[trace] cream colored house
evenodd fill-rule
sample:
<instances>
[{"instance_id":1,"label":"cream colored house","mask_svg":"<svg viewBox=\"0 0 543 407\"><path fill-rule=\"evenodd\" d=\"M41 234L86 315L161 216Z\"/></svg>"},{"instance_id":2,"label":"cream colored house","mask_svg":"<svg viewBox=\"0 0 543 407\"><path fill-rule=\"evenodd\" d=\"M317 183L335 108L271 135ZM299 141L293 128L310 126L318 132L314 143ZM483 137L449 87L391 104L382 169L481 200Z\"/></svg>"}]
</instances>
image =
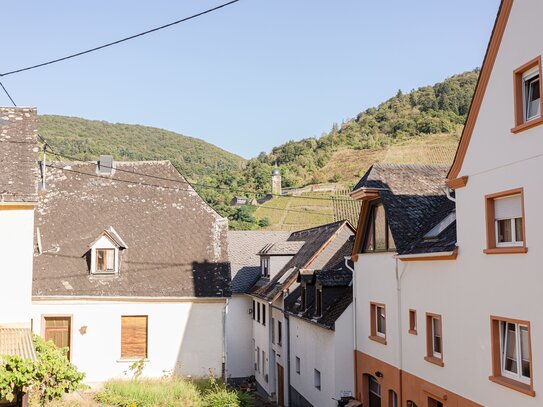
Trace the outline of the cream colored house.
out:
<instances>
[{"instance_id":1,"label":"cream colored house","mask_svg":"<svg viewBox=\"0 0 543 407\"><path fill-rule=\"evenodd\" d=\"M364 202L353 256L355 260L356 340L356 365L357 397L369 406L412 406L426 407L455 406L542 406L543 382L539 376L543 366L540 356L543 330L540 265L543 240L536 232L543 225L541 179L543 164L543 130L541 112L541 56L543 49L539 19L543 12L543 3L537 0L502 0L471 108L454 163L449 170L418 166L374 166L351 194Z\"/></svg>"}]
</instances>

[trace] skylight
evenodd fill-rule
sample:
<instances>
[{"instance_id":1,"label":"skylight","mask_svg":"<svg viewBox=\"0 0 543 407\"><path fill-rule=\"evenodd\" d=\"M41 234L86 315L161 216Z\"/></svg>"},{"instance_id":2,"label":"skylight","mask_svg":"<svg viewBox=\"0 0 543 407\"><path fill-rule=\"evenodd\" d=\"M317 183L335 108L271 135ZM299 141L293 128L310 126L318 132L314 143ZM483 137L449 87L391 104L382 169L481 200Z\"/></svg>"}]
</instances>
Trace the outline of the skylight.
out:
<instances>
[{"instance_id":1,"label":"skylight","mask_svg":"<svg viewBox=\"0 0 543 407\"><path fill-rule=\"evenodd\" d=\"M428 232L424 235L424 239L432 239L436 238L449 226L456 220L456 212L454 211L448 215Z\"/></svg>"}]
</instances>

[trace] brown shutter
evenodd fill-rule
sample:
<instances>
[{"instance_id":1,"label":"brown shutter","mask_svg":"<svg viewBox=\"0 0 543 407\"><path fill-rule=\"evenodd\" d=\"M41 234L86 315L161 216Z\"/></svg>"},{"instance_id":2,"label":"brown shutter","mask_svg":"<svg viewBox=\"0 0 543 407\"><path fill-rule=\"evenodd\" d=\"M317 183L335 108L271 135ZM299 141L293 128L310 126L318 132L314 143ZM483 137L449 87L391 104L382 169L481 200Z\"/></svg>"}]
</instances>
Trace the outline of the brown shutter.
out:
<instances>
[{"instance_id":1,"label":"brown shutter","mask_svg":"<svg viewBox=\"0 0 543 407\"><path fill-rule=\"evenodd\" d=\"M148 316L122 316L121 331L121 358L147 358L147 340L148 320Z\"/></svg>"}]
</instances>

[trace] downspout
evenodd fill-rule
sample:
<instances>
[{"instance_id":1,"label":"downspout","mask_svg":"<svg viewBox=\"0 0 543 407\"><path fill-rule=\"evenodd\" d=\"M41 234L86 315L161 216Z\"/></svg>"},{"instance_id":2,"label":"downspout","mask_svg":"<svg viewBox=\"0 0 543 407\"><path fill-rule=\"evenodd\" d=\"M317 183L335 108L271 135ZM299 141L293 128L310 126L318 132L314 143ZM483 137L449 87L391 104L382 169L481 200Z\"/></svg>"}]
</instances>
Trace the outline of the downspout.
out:
<instances>
[{"instance_id":1,"label":"downspout","mask_svg":"<svg viewBox=\"0 0 543 407\"><path fill-rule=\"evenodd\" d=\"M355 386L354 393L356 393L358 369L357 366L357 357L356 353L357 347L357 320L356 313L357 309L356 300L356 276L354 268L351 268L348 262L352 260L352 256L344 256L345 265L352 273L352 284L353 306L353 346L354 366ZM355 398L358 396L355 394Z\"/></svg>"},{"instance_id":2,"label":"downspout","mask_svg":"<svg viewBox=\"0 0 543 407\"><path fill-rule=\"evenodd\" d=\"M226 382L226 368L227 364L226 345L226 325L227 309L229 304L229 300L227 297L226 300L225 307L223 308L222 317L223 338L222 345L222 378L223 382Z\"/></svg>"},{"instance_id":3,"label":"downspout","mask_svg":"<svg viewBox=\"0 0 543 407\"><path fill-rule=\"evenodd\" d=\"M397 256L395 259L395 274L397 285L397 304L398 326L398 340L399 362L400 384L400 405L403 405L403 377L402 379L403 371L403 347L402 308L401 310L402 300L401 281L408 265L404 266L406 267L402 273L400 273L399 268L399 262L400 260Z\"/></svg>"}]
</instances>

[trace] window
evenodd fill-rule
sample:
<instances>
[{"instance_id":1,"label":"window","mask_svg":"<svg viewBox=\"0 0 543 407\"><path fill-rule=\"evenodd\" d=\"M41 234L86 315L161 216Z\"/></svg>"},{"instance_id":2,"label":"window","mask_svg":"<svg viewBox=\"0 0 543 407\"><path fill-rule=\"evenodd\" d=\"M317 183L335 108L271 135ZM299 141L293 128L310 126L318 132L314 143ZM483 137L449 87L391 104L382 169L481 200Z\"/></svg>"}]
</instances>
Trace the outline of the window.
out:
<instances>
[{"instance_id":1,"label":"window","mask_svg":"<svg viewBox=\"0 0 543 407\"><path fill-rule=\"evenodd\" d=\"M495 317L491 317L491 325L493 369L493 375L490 379L501 384L504 384L530 395L534 395L532 381L531 358L531 347L530 324L528 321L523 321L513 320Z\"/></svg>"},{"instance_id":2,"label":"window","mask_svg":"<svg viewBox=\"0 0 543 407\"><path fill-rule=\"evenodd\" d=\"M252 319L255 320L256 316L256 305L255 300L252 300Z\"/></svg>"},{"instance_id":3,"label":"window","mask_svg":"<svg viewBox=\"0 0 543 407\"><path fill-rule=\"evenodd\" d=\"M115 273L115 249L96 249L95 268L95 273Z\"/></svg>"},{"instance_id":4,"label":"window","mask_svg":"<svg viewBox=\"0 0 543 407\"><path fill-rule=\"evenodd\" d=\"M386 309L384 304L370 303L370 334L369 339L382 343L382 344L386 344Z\"/></svg>"},{"instance_id":5,"label":"window","mask_svg":"<svg viewBox=\"0 0 543 407\"><path fill-rule=\"evenodd\" d=\"M315 369L314 370L314 386L319 390L321 390L321 374L319 370Z\"/></svg>"},{"instance_id":6,"label":"window","mask_svg":"<svg viewBox=\"0 0 543 407\"><path fill-rule=\"evenodd\" d=\"M262 350L262 374L266 374L266 354L264 350Z\"/></svg>"},{"instance_id":7,"label":"window","mask_svg":"<svg viewBox=\"0 0 543 407\"><path fill-rule=\"evenodd\" d=\"M398 398L397 394L393 390L389 390L389 407L399 407Z\"/></svg>"},{"instance_id":8,"label":"window","mask_svg":"<svg viewBox=\"0 0 543 407\"><path fill-rule=\"evenodd\" d=\"M542 89L541 80L541 57L537 57L531 61L514 71L514 87L515 97L514 101L515 109L515 127L511 130L514 134L542 123L541 110L542 101L541 96Z\"/></svg>"},{"instance_id":9,"label":"window","mask_svg":"<svg viewBox=\"0 0 543 407\"><path fill-rule=\"evenodd\" d=\"M269 277L269 257L262 257L261 260L261 266L262 276L267 277Z\"/></svg>"},{"instance_id":10,"label":"window","mask_svg":"<svg viewBox=\"0 0 543 407\"><path fill-rule=\"evenodd\" d=\"M271 320L271 331L272 343L275 344L275 320L273 317Z\"/></svg>"},{"instance_id":11,"label":"window","mask_svg":"<svg viewBox=\"0 0 543 407\"><path fill-rule=\"evenodd\" d=\"M257 302L257 322L261 323L260 322L260 310L261 306L259 302Z\"/></svg>"},{"instance_id":12,"label":"window","mask_svg":"<svg viewBox=\"0 0 543 407\"><path fill-rule=\"evenodd\" d=\"M301 304L302 312L306 312L305 311L307 307L307 290L305 284L303 284L301 290Z\"/></svg>"},{"instance_id":13,"label":"window","mask_svg":"<svg viewBox=\"0 0 543 407\"><path fill-rule=\"evenodd\" d=\"M295 362L296 373L299 374L300 374L301 370L301 361L299 357L296 357Z\"/></svg>"},{"instance_id":14,"label":"window","mask_svg":"<svg viewBox=\"0 0 543 407\"><path fill-rule=\"evenodd\" d=\"M417 335L417 319L416 310L410 309L409 312L409 331L408 331L410 334Z\"/></svg>"},{"instance_id":15,"label":"window","mask_svg":"<svg viewBox=\"0 0 543 407\"><path fill-rule=\"evenodd\" d=\"M369 210L366 225L366 235L364 240L363 249L363 253L391 251L395 251L396 247L388 223L383 204L379 201L378 203L372 204Z\"/></svg>"},{"instance_id":16,"label":"window","mask_svg":"<svg viewBox=\"0 0 543 407\"><path fill-rule=\"evenodd\" d=\"M525 243L525 225L523 203L523 188L485 196L486 198L487 248L484 252L488 254L507 253L524 253L527 251Z\"/></svg>"},{"instance_id":17,"label":"window","mask_svg":"<svg viewBox=\"0 0 543 407\"><path fill-rule=\"evenodd\" d=\"M322 288L320 287L318 288L316 288L316 316L318 317L322 316Z\"/></svg>"},{"instance_id":18,"label":"window","mask_svg":"<svg viewBox=\"0 0 543 407\"><path fill-rule=\"evenodd\" d=\"M262 323L265 327L266 323L266 305L264 304L262 304Z\"/></svg>"},{"instance_id":19,"label":"window","mask_svg":"<svg viewBox=\"0 0 543 407\"><path fill-rule=\"evenodd\" d=\"M369 376L369 386L370 400L379 400L380 403L381 391L381 387L380 383L372 376Z\"/></svg>"},{"instance_id":20,"label":"window","mask_svg":"<svg viewBox=\"0 0 543 407\"><path fill-rule=\"evenodd\" d=\"M256 350L257 356L257 370L260 374L261 371L260 356L260 349L261 348L257 347L257 352Z\"/></svg>"},{"instance_id":21,"label":"window","mask_svg":"<svg viewBox=\"0 0 543 407\"><path fill-rule=\"evenodd\" d=\"M148 316L121 316L121 359L144 359L148 357Z\"/></svg>"},{"instance_id":22,"label":"window","mask_svg":"<svg viewBox=\"0 0 543 407\"><path fill-rule=\"evenodd\" d=\"M280 321L278 321L278 345L281 346L282 344L282 322Z\"/></svg>"},{"instance_id":23,"label":"window","mask_svg":"<svg viewBox=\"0 0 543 407\"><path fill-rule=\"evenodd\" d=\"M424 358L429 362L436 364L440 366L444 366L443 359L442 330L442 320L440 315L428 313L426 315L427 324L426 322L427 340L427 356Z\"/></svg>"},{"instance_id":24,"label":"window","mask_svg":"<svg viewBox=\"0 0 543 407\"><path fill-rule=\"evenodd\" d=\"M444 406L442 402L435 399L431 397L428 397L428 407L442 407Z\"/></svg>"}]
</instances>

